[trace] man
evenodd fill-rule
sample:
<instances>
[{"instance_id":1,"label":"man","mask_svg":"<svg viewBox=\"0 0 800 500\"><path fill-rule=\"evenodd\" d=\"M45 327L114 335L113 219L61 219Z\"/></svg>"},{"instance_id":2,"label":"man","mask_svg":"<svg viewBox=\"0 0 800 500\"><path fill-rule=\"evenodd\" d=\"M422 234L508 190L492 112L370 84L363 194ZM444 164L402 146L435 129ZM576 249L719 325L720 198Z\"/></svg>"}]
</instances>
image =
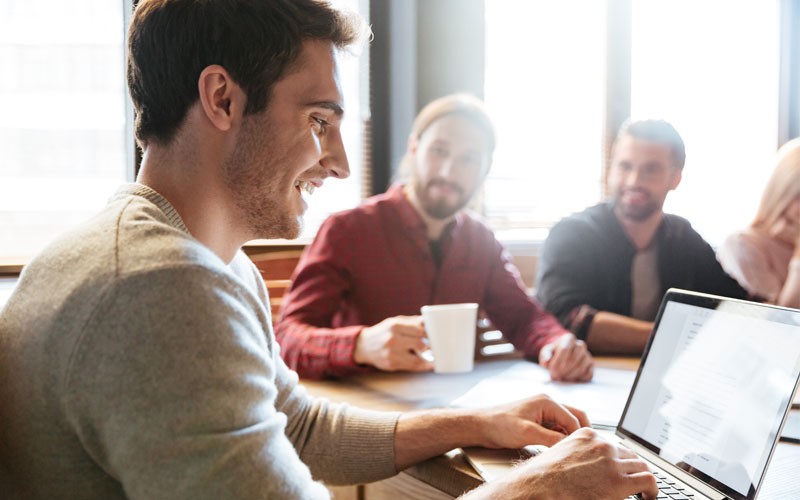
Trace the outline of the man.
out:
<instances>
[{"instance_id":1,"label":"man","mask_svg":"<svg viewBox=\"0 0 800 500\"><path fill-rule=\"evenodd\" d=\"M324 223L298 265L275 332L287 364L304 377L342 376L374 369L423 371L433 368L420 354L426 350L426 335L419 313L425 304L477 302L492 322L517 348L546 367L554 380L590 381L593 363L584 343L575 339L527 293L508 255L487 226L464 209L483 182L490 166L495 142L493 126L480 101L467 95L450 95L431 102L419 114L414 122L402 168L411 182L393 186L387 193L368 199L362 206L333 216Z\"/></svg>"},{"instance_id":2,"label":"man","mask_svg":"<svg viewBox=\"0 0 800 500\"><path fill-rule=\"evenodd\" d=\"M5 499L156 499L328 498L328 492L317 480L334 484L370 481L389 476L408 465L462 444L507 447L537 441L555 445L544 460L528 463L502 482L475 490L473 499L508 493L523 498L528 484L549 497L561 488L575 499L591 487L586 477L605 477L599 493L615 499L637 491L658 492L644 463L603 442L588 428L585 415L540 397L502 408L467 413L449 410L400 415L365 411L309 398L280 359L270 324L265 287L239 246L255 237L296 237L305 207L301 192L331 176L347 177L349 170L339 131L343 109L334 53L355 39L359 26L324 3L307 0L141 0L134 14L129 34L128 80L137 115L136 136L144 152L138 183L122 187L101 214L57 240L27 266L0 319L0 491Z\"/></svg>"},{"instance_id":3,"label":"man","mask_svg":"<svg viewBox=\"0 0 800 500\"><path fill-rule=\"evenodd\" d=\"M685 160L685 146L679 134L671 124L658 120L625 122L619 132L613 150L608 180L610 200L566 218L553 227L544 245L537 271L537 295L544 305L580 338L586 340L592 354L641 354L649 336L662 296L668 288L675 287L740 298L747 296L744 290L721 269L712 249L685 219L662 212L666 195L680 184Z\"/></svg>"}]
</instances>

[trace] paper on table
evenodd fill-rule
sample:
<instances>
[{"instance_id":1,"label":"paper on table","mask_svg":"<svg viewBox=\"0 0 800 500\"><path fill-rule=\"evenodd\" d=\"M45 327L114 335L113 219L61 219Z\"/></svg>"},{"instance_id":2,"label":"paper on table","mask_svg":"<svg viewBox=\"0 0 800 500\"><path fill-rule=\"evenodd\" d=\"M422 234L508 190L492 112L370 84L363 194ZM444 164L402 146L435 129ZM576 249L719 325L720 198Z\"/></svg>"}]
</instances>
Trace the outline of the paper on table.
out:
<instances>
[{"instance_id":1,"label":"paper on table","mask_svg":"<svg viewBox=\"0 0 800 500\"><path fill-rule=\"evenodd\" d=\"M551 381L547 370L536 364L522 360L500 374L484 379L463 395L452 401L452 406L467 408L480 408L514 401L541 393L547 394L556 401L585 411L592 423L608 426L617 426L635 377L635 371L595 367L593 381L586 383L567 383Z\"/></svg>"},{"instance_id":2,"label":"paper on table","mask_svg":"<svg viewBox=\"0 0 800 500\"><path fill-rule=\"evenodd\" d=\"M776 449L759 494L759 498L778 500L797 500L800 496L800 481L797 480L797 470L800 463L800 445L781 444Z\"/></svg>"}]
</instances>

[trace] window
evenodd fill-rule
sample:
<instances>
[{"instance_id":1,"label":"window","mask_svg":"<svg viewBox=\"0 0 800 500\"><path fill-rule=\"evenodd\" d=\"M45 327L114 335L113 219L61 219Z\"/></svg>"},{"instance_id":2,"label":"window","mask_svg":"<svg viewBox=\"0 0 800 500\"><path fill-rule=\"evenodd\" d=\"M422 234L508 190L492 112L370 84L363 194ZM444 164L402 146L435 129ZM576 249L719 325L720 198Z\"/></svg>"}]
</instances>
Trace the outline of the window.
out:
<instances>
[{"instance_id":1,"label":"window","mask_svg":"<svg viewBox=\"0 0 800 500\"><path fill-rule=\"evenodd\" d=\"M132 0L0 0L0 67L4 68L0 86L0 175L0 263L23 263L40 250L59 233L99 212L119 185L133 180L134 162L132 119L125 81L125 17L132 7ZM346 105L346 113L342 131L351 167L351 177L345 181L329 180L323 189L316 192L307 214L303 236L311 238L327 214L357 205L362 198L362 179L364 123L368 122L368 58L365 52L361 56L344 54L340 58L340 74ZM366 13L368 0L334 0L334 5Z\"/></svg>"},{"instance_id":2,"label":"window","mask_svg":"<svg viewBox=\"0 0 800 500\"><path fill-rule=\"evenodd\" d=\"M687 217L696 229L712 244L718 244L730 233L749 224L753 219L762 190L772 170L778 138L779 39L777 2L757 0L747 2L674 0L634 2L632 12L631 115L635 117L661 117L671 122L682 135L687 149L687 160L681 185L667 198L664 210Z\"/></svg>"},{"instance_id":3,"label":"window","mask_svg":"<svg viewBox=\"0 0 800 500\"><path fill-rule=\"evenodd\" d=\"M123 1L103 0L0 0L0 67L4 68L0 86L0 183L2 190L0 202L0 257L28 256L38 251L61 230L84 219L101 208L116 186L132 177L131 139L126 136L126 114L125 110Z\"/></svg>"},{"instance_id":4,"label":"window","mask_svg":"<svg viewBox=\"0 0 800 500\"><path fill-rule=\"evenodd\" d=\"M667 197L666 211L687 217L707 240L716 245L731 231L747 225L754 215L761 189L770 173L778 140L779 39L778 2L758 0L731 2L724 0L632 0L628 3L571 0L567 2L486 2L487 55L485 100L497 123L499 137L495 163L485 187L485 213L503 237L511 229L527 228L525 235L542 238L548 227L562 217L599 201L603 197L604 138L615 135L607 115L623 102L624 117L666 119L675 125L687 144L687 162L681 186ZM606 32L621 22L608 16L621 5L630 6L630 54L606 52L606 47L624 51L606 42ZM606 74L606 59L624 60L631 75ZM539 233L531 233L530 228L542 228Z\"/></svg>"},{"instance_id":5,"label":"window","mask_svg":"<svg viewBox=\"0 0 800 500\"><path fill-rule=\"evenodd\" d=\"M486 2L486 56L485 101L497 128L498 141L493 165L484 188L484 203L486 214L503 239L521 231L523 238L529 237L531 228L546 228L568 213L579 210L600 197L602 174L602 145L605 65L604 61L605 25L605 2L596 0L572 0L560 2L531 2L523 1ZM534 239L545 235L533 232Z\"/></svg>"}]
</instances>

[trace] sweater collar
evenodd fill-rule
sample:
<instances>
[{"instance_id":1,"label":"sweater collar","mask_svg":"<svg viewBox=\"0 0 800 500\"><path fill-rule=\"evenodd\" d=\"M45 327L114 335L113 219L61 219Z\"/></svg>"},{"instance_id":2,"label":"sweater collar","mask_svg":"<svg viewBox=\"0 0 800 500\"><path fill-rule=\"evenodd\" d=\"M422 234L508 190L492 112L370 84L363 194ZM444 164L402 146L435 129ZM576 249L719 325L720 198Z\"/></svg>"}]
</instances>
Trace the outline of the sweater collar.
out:
<instances>
[{"instance_id":1,"label":"sweater collar","mask_svg":"<svg viewBox=\"0 0 800 500\"><path fill-rule=\"evenodd\" d=\"M148 186L136 183L129 183L121 186L114 195L110 198L109 202L117 201L130 196L138 196L146 199L158 207L168 220L172 226L188 234L191 234L177 211L166 198L156 191Z\"/></svg>"}]
</instances>

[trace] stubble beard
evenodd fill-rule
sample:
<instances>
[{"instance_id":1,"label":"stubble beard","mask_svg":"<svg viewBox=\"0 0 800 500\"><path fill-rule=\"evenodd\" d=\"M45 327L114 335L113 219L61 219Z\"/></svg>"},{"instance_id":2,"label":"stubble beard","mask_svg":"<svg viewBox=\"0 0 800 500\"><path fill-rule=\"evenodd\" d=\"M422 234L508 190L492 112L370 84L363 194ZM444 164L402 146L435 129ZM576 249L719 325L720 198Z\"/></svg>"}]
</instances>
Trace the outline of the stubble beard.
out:
<instances>
[{"instance_id":1,"label":"stubble beard","mask_svg":"<svg viewBox=\"0 0 800 500\"><path fill-rule=\"evenodd\" d=\"M469 200L462 191L459 200L451 205L445 199L433 200L428 196L428 189L435 181L430 181L424 186L421 180L415 179L413 184L416 196L423 210L429 216L434 219L441 220L450 218L460 210L465 207Z\"/></svg>"},{"instance_id":2,"label":"stubble beard","mask_svg":"<svg viewBox=\"0 0 800 500\"><path fill-rule=\"evenodd\" d=\"M641 222L646 220L659 211L660 207L652 199L645 205L639 208L628 205L621 201L621 195L617 195L614 200L615 210L620 216L626 219L637 222Z\"/></svg>"},{"instance_id":3,"label":"stubble beard","mask_svg":"<svg viewBox=\"0 0 800 500\"><path fill-rule=\"evenodd\" d=\"M262 124L268 121L267 112L257 115L252 115L246 118L235 153L224 165L224 178L226 185L233 195L234 202L239 210L243 226L250 239L271 238L294 239L300 234L303 218L292 213L293 207L287 203L287 193L283 192L281 170L288 167L289 163L280 157L267 158L279 150L268 138L258 137L256 131L266 129Z\"/></svg>"}]
</instances>

